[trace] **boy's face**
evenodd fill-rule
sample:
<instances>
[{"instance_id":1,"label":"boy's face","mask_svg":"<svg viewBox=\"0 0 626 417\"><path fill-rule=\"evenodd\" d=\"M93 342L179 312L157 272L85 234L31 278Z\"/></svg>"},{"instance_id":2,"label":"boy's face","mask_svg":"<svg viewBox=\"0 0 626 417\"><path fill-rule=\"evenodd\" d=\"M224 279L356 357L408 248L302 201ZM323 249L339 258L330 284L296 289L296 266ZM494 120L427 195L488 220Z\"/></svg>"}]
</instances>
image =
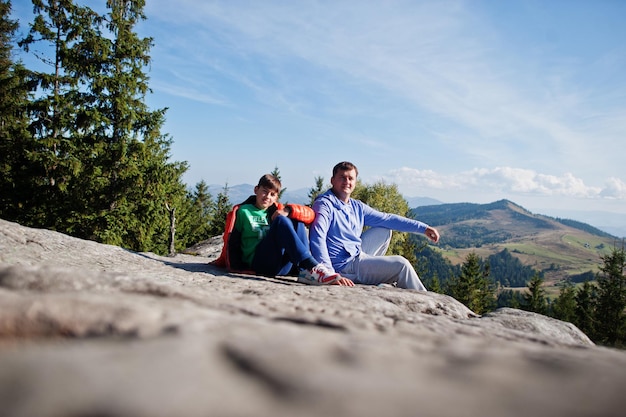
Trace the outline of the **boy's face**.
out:
<instances>
[{"instance_id":1,"label":"boy's face","mask_svg":"<svg viewBox=\"0 0 626 417\"><path fill-rule=\"evenodd\" d=\"M262 209L267 209L277 201L279 193L278 191L268 188L264 186L257 186L253 189L256 196L256 207Z\"/></svg>"}]
</instances>

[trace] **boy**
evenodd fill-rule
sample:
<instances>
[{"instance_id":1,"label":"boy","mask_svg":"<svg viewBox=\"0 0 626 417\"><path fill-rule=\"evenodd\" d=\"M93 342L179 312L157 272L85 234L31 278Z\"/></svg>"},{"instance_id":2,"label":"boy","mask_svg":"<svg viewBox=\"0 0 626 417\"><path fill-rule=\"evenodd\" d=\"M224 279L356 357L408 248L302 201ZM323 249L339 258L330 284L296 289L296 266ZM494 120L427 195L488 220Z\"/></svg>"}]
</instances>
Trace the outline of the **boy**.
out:
<instances>
[{"instance_id":1,"label":"boy","mask_svg":"<svg viewBox=\"0 0 626 417\"><path fill-rule=\"evenodd\" d=\"M267 174L262 176L254 190L254 195L249 197L244 203L234 206L232 211L228 214L224 235L224 245L221 256L212 263L237 271L251 271L256 274L265 276L288 275L294 266L299 268L298 281L310 284L330 284L346 286L353 286L352 281L347 280L314 259L309 250L308 236L305 226L313 221L314 214L310 207L292 204L285 206L277 202L281 187L280 181L273 175Z\"/></svg>"}]
</instances>

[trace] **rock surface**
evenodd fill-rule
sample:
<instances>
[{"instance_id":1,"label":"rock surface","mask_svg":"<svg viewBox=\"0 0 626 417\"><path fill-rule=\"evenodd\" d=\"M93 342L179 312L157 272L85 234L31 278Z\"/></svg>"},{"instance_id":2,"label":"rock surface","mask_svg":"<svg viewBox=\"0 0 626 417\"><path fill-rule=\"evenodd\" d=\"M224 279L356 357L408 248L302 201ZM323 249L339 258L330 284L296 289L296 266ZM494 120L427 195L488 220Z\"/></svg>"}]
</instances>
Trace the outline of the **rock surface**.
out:
<instances>
[{"instance_id":1,"label":"rock surface","mask_svg":"<svg viewBox=\"0 0 626 417\"><path fill-rule=\"evenodd\" d=\"M479 317L449 296L393 288L308 286L284 279L228 274L207 264L219 251L220 239L192 250L196 255L180 254L172 258L130 251L0 220L0 414L4 417L159 416L392 416L622 416L626 407L626 352L596 346L573 325L532 313L507 308Z\"/></svg>"}]
</instances>

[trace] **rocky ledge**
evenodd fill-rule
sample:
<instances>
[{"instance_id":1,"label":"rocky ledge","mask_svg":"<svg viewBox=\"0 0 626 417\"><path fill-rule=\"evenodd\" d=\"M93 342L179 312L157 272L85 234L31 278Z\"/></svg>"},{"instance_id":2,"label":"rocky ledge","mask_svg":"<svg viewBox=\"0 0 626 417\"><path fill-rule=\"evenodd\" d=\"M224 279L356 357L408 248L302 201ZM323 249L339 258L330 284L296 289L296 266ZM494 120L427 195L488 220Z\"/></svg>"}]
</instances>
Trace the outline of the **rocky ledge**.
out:
<instances>
[{"instance_id":1,"label":"rocky ledge","mask_svg":"<svg viewBox=\"0 0 626 417\"><path fill-rule=\"evenodd\" d=\"M596 346L573 325L540 315L506 308L480 317L449 296L385 287L305 286L292 280L228 274L207 264L219 252L219 238L186 254L168 257L130 251L0 220L0 414L5 417L110 416L182 417L229 416L502 416L622 416L625 409L626 352Z\"/></svg>"}]
</instances>

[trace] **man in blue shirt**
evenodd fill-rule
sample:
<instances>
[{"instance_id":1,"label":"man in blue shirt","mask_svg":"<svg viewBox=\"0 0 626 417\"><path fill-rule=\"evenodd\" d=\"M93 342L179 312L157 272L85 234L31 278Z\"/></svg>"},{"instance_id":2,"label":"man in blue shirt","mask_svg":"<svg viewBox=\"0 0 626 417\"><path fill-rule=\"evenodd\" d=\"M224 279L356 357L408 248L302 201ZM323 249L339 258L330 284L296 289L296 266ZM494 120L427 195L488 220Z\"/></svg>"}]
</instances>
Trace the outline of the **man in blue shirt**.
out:
<instances>
[{"instance_id":1,"label":"man in blue shirt","mask_svg":"<svg viewBox=\"0 0 626 417\"><path fill-rule=\"evenodd\" d=\"M395 284L399 287L427 291L408 259L398 255L384 256L390 243L392 230L423 234L436 243L439 239L438 231L424 223L398 215L377 211L359 200L349 198L356 184L358 171L354 164L345 161L337 164L333 169L333 175L331 179L331 189L317 197L313 205L315 219L310 228L310 245L312 255L323 264L358 284L377 285L382 283ZM371 228L362 234L364 225Z\"/></svg>"}]
</instances>

